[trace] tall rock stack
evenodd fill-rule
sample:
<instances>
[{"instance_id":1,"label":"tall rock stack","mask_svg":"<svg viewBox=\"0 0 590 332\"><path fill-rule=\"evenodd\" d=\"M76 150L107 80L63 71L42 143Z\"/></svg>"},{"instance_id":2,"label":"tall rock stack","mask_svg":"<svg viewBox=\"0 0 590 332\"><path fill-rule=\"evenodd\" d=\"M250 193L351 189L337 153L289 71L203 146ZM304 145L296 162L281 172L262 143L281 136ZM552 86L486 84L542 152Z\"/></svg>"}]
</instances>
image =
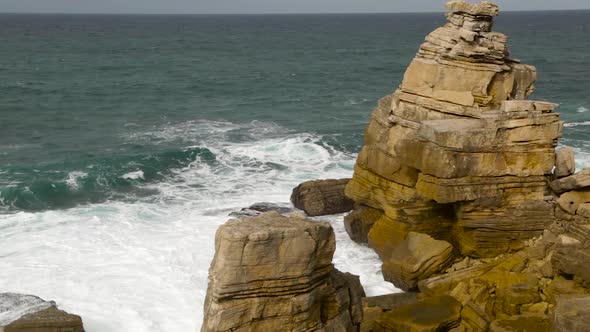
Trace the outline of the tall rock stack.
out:
<instances>
[{"instance_id":1,"label":"tall rock stack","mask_svg":"<svg viewBox=\"0 0 590 332\"><path fill-rule=\"evenodd\" d=\"M329 223L312 221L295 217L284 217L273 211L253 218L245 218L229 221L219 228L216 235L216 251L209 273L209 285L204 309L205 315L201 331L335 331L358 331L362 317L361 297L365 296L358 277L337 271L331 263L335 248L335 235Z\"/></svg>"},{"instance_id":2,"label":"tall rock stack","mask_svg":"<svg viewBox=\"0 0 590 332\"><path fill-rule=\"evenodd\" d=\"M556 163L555 150L563 126L558 113L553 112L557 104L526 99L533 93L536 69L509 57L506 35L492 31L493 19L499 12L497 5L486 1L476 4L451 0L446 5L449 11L446 24L430 33L407 69L400 87L392 94L381 99L365 131L365 144L358 156L353 178L346 187L346 195L355 201L355 210L347 220L348 225L376 219L367 236L369 245L374 248L384 262L384 270L395 265L396 250L407 247L406 238L411 232L424 233L439 241L448 241L455 249L455 253L476 258L491 257L522 248L526 240L541 234L555 219L553 205L545 199L549 192L548 180ZM364 234L352 234L354 238L364 238ZM347 227L347 229L368 229L364 227ZM439 271L447 267L446 263L440 265ZM396 274L383 270L386 276ZM397 285L406 283L393 279ZM439 261L450 261L447 256Z\"/></svg>"}]
</instances>

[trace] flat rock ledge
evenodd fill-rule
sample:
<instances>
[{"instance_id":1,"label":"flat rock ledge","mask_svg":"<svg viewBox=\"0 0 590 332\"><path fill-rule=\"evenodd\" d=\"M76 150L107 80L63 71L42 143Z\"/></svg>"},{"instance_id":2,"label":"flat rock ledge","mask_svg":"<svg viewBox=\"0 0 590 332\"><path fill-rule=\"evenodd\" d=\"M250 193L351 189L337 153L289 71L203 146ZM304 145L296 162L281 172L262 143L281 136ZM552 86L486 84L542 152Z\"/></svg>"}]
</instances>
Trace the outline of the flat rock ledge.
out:
<instances>
[{"instance_id":1,"label":"flat rock ledge","mask_svg":"<svg viewBox=\"0 0 590 332\"><path fill-rule=\"evenodd\" d=\"M216 252L209 271L209 283L204 310L204 321L201 331L358 331L362 318L362 298L364 293L358 277L347 273L341 273L333 267L332 260L335 249L335 235L329 223L308 220L298 216L286 217L274 211L257 216L231 220L219 227L215 240Z\"/></svg>"},{"instance_id":2,"label":"flat rock ledge","mask_svg":"<svg viewBox=\"0 0 590 332\"><path fill-rule=\"evenodd\" d=\"M83 322L80 316L71 314L58 309L54 301L46 301L36 296L12 293L0 293L0 332L84 332Z\"/></svg>"}]
</instances>

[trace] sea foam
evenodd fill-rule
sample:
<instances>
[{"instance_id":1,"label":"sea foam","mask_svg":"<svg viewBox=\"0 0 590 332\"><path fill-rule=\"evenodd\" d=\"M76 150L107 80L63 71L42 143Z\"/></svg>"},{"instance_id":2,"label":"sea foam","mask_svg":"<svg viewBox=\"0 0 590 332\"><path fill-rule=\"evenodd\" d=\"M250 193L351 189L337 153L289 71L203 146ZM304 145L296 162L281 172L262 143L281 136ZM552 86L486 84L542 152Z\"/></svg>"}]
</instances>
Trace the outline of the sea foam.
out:
<instances>
[{"instance_id":1,"label":"sea foam","mask_svg":"<svg viewBox=\"0 0 590 332\"><path fill-rule=\"evenodd\" d=\"M195 331L200 327L208 277L208 268L214 253L214 238L217 227L228 219L228 213L261 201L287 203L292 189L300 182L313 179L351 177L355 155L340 151L324 143L323 137L310 133L294 133L273 123L256 122L244 124L204 121L192 121L177 125L165 125L145 132L129 133L128 141L140 143L144 140L185 143L187 148L201 146L213 152L215 159L203 163L200 157L167 175L163 181L139 183L146 188L157 190L157 194L134 201L109 201L62 210L54 210L34 213L24 212L0 215L0 290L31 294L57 302L63 310L82 315L88 332L147 331ZM338 241L334 261L337 268L360 276L368 294L375 295L395 291L391 284L384 282L380 272L380 260L370 248L352 242L345 233L341 215L325 217L334 227ZM79 179L82 174L71 174L72 180Z\"/></svg>"}]
</instances>

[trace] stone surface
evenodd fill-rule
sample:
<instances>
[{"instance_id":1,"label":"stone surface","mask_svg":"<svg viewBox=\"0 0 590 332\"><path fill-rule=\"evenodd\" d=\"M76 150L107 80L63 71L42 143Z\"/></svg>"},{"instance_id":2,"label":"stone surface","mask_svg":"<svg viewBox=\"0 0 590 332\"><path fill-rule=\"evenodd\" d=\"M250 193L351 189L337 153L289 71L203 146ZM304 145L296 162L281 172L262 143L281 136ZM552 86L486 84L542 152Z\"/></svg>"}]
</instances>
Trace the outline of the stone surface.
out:
<instances>
[{"instance_id":1,"label":"stone surface","mask_svg":"<svg viewBox=\"0 0 590 332\"><path fill-rule=\"evenodd\" d=\"M577 190L586 188L590 187L590 167L575 174L551 182L551 189L558 194L573 190Z\"/></svg>"},{"instance_id":2,"label":"stone surface","mask_svg":"<svg viewBox=\"0 0 590 332\"><path fill-rule=\"evenodd\" d=\"M365 143L357 159L352 180L347 184L345 192L359 207L366 206L382 212L383 216L376 220L366 239L383 260L411 232L425 233L439 240L452 240L461 253L473 257L490 257L520 249L526 240L540 235L555 219L552 204L545 201L548 191L548 178L556 167L561 175L568 173L571 159L565 158L569 149L563 149L556 158L555 147L564 127L554 103L528 100L534 89L537 69L509 58L506 35L492 31L493 17L499 15L498 6L489 2L471 3L450 0L446 7L453 11L447 15L448 23L429 34L405 72L400 87L392 94L380 100L365 131ZM407 211L416 211L419 206L422 212L416 214ZM430 212L425 214L425 205Z\"/></svg>"},{"instance_id":3,"label":"stone surface","mask_svg":"<svg viewBox=\"0 0 590 332\"><path fill-rule=\"evenodd\" d=\"M304 211L310 216L317 216L349 212L353 208L353 202L344 196L344 189L350 179L342 179L336 180L330 179L328 180L318 180L305 182L294 188L291 197L291 201L295 207Z\"/></svg>"},{"instance_id":4,"label":"stone surface","mask_svg":"<svg viewBox=\"0 0 590 332\"><path fill-rule=\"evenodd\" d=\"M569 295L565 296L562 296L557 299L557 303L554 309L552 319L552 331L559 332L563 331L572 332L585 332L590 331L590 305L590 295Z\"/></svg>"},{"instance_id":5,"label":"stone surface","mask_svg":"<svg viewBox=\"0 0 590 332\"><path fill-rule=\"evenodd\" d=\"M358 277L336 271L331 262L335 248L334 233L329 223L312 221L295 217L285 217L273 211L256 217L231 220L220 226L216 234L216 252L209 271L209 284L205 305L205 316L202 331L227 331L231 330L258 331L293 330L353 331L358 330L362 316L362 306L361 299L364 295Z\"/></svg>"},{"instance_id":6,"label":"stone surface","mask_svg":"<svg viewBox=\"0 0 590 332\"><path fill-rule=\"evenodd\" d=\"M395 249L390 257L384 261L382 269L385 280L392 282L395 286L406 291L416 289L419 281L426 279L438 272L441 272L451 264L454 257L453 248L448 242L444 241L436 240L425 234L410 232L406 238Z\"/></svg>"},{"instance_id":7,"label":"stone surface","mask_svg":"<svg viewBox=\"0 0 590 332\"><path fill-rule=\"evenodd\" d=\"M496 320L491 323L490 327L490 331L499 332L537 332L550 331L550 322L548 318L542 315L536 315L529 314L525 315L517 315L509 318Z\"/></svg>"},{"instance_id":8,"label":"stone surface","mask_svg":"<svg viewBox=\"0 0 590 332\"><path fill-rule=\"evenodd\" d=\"M80 316L74 315L58 309L54 301L45 301L37 296L11 293L0 293L0 331L7 332L84 332L83 322Z\"/></svg>"},{"instance_id":9,"label":"stone surface","mask_svg":"<svg viewBox=\"0 0 590 332\"><path fill-rule=\"evenodd\" d=\"M344 218L345 230L353 241L360 243L368 243L368 235L371 229L376 222L378 220L383 216L383 212L367 206L360 206L350 213Z\"/></svg>"},{"instance_id":10,"label":"stone surface","mask_svg":"<svg viewBox=\"0 0 590 332\"><path fill-rule=\"evenodd\" d=\"M289 204L281 203L261 202L253 204L246 208L243 208L239 211L228 214L233 217L252 217L257 216L265 212L275 211L281 214L285 214L295 211Z\"/></svg>"},{"instance_id":11,"label":"stone surface","mask_svg":"<svg viewBox=\"0 0 590 332\"><path fill-rule=\"evenodd\" d=\"M574 156L574 150L570 147L564 147L556 151L556 163L554 173L557 178L561 178L566 177L571 175L575 173L576 168Z\"/></svg>"},{"instance_id":12,"label":"stone surface","mask_svg":"<svg viewBox=\"0 0 590 332\"><path fill-rule=\"evenodd\" d=\"M369 332L374 331L375 322L379 319L386 313L396 309L404 305L414 304L421 300L417 293L395 293L379 296L363 298L363 320L361 324L361 332Z\"/></svg>"},{"instance_id":13,"label":"stone surface","mask_svg":"<svg viewBox=\"0 0 590 332\"><path fill-rule=\"evenodd\" d=\"M441 296L437 297L427 298L419 302L403 305L381 316L374 324L373 330L377 332L384 331L447 331L459 325L462 305L451 296Z\"/></svg>"},{"instance_id":14,"label":"stone surface","mask_svg":"<svg viewBox=\"0 0 590 332\"><path fill-rule=\"evenodd\" d=\"M586 203L590 203L590 189L582 191L570 191L565 193L560 196L557 202L561 208L565 211L570 214L575 215L580 205Z\"/></svg>"},{"instance_id":15,"label":"stone surface","mask_svg":"<svg viewBox=\"0 0 590 332\"><path fill-rule=\"evenodd\" d=\"M552 258L552 264L554 268L562 273L575 276L590 284L590 247L586 246L578 240L573 239L565 243L559 243L556 248Z\"/></svg>"}]
</instances>

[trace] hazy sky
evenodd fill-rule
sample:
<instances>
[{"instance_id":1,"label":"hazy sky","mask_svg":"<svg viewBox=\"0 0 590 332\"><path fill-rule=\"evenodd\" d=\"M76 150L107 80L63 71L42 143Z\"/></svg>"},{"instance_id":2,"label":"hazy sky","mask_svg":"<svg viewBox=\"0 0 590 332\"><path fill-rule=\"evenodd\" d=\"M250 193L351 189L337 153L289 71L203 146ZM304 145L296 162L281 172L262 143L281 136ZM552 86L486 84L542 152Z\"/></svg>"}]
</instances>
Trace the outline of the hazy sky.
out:
<instances>
[{"instance_id":1,"label":"hazy sky","mask_svg":"<svg viewBox=\"0 0 590 332\"><path fill-rule=\"evenodd\" d=\"M445 0L409 0L405 1L397 0L0 0L0 12L40 12L63 13L343 13L366 12L401 12L442 11ZM540 10L563 9L590 9L590 0L497 0L502 10Z\"/></svg>"}]
</instances>

